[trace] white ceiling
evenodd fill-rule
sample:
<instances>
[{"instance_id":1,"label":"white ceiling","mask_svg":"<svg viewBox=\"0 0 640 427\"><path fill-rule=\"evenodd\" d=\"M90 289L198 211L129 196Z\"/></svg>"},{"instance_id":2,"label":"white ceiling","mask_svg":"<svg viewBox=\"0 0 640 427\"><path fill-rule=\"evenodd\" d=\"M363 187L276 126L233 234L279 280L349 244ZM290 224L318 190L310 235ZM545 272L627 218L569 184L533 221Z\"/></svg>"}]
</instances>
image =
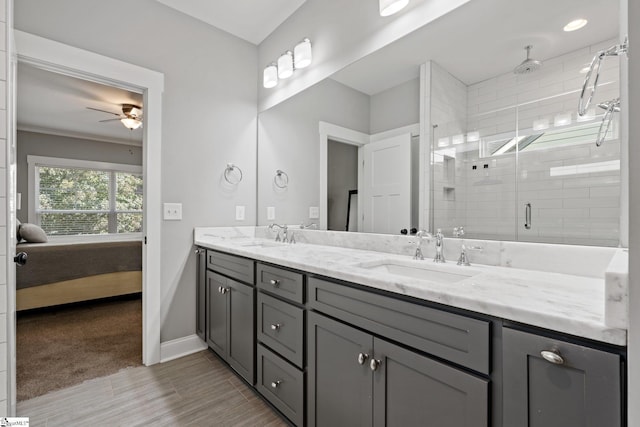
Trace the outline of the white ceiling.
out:
<instances>
[{"instance_id":1,"label":"white ceiling","mask_svg":"<svg viewBox=\"0 0 640 427\"><path fill-rule=\"evenodd\" d=\"M118 120L103 123L99 120L118 118L107 113L90 110L85 107L91 107L121 114L121 105L127 103L142 106L142 95L111 87L47 71L19 63L17 73L17 129L59 135L70 136L133 145L142 145L143 129L129 130Z\"/></svg>"},{"instance_id":2,"label":"white ceiling","mask_svg":"<svg viewBox=\"0 0 640 427\"><path fill-rule=\"evenodd\" d=\"M333 79L367 94L373 95L419 76L419 65L432 59L465 84L472 84L510 71L525 59L524 45L532 44L534 48L531 53L532 58L546 60L617 36L619 15L617 0L472 0L461 7L407 36L334 74ZM563 26L572 20L580 17L589 19L588 25L580 30L569 33L563 32Z\"/></svg>"},{"instance_id":3,"label":"white ceiling","mask_svg":"<svg viewBox=\"0 0 640 427\"><path fill-rule=\"evenodd\" d=\"M264 39L303 4L307 0L176 0L156 0L163 4L257 45L261 43Z\"/></svg>"}]
</instances>

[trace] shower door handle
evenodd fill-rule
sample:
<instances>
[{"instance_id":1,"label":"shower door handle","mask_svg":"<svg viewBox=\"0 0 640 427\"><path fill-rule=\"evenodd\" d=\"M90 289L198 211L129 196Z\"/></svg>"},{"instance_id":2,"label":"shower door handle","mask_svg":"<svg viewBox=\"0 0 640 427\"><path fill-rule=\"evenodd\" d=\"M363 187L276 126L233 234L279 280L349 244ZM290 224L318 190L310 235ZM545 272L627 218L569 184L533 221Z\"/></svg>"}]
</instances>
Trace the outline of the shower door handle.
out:
<instances>
[{"instance_id":1,"label":"shower door handle","mask_svg":"<svg viewBox=\"0 0 640 427\"><path fill-rule=\"evenodd\" d=\"M526 203L525 206L525 223L524 227L528 230L531 229L532 224L531 215L531 203Z\"/></svg>"}]
</instances>

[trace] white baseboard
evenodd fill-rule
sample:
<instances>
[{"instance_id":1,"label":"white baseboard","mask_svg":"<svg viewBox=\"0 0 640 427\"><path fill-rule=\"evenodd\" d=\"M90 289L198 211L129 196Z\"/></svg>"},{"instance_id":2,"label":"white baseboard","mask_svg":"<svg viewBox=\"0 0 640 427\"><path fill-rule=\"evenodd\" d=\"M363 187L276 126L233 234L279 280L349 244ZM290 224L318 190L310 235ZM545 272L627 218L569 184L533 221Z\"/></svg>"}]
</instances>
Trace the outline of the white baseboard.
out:
<instances>
[{"instance_id":1,"label":"white baseboard","mask_svg":"<svg viewBox=\"0 0 640 427\"><path fill-rule=\"evenodd\" d=\"M206 343L200 339L196 334L160 343L160 362L163 363L201 351L206 349L207 347Z\"/></svg>"}]
</instances>

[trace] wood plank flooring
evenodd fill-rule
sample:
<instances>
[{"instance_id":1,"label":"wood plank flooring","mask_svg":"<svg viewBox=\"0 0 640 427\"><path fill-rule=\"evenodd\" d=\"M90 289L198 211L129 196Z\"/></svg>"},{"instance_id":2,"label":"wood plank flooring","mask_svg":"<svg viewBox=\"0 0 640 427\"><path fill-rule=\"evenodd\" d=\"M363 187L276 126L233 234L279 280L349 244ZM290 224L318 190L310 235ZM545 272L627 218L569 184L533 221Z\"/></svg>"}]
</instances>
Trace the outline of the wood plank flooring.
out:
<instances>
[{"instance_id":1,"label":"wood plank flooring","mask_svg":"<svg viewBox=\"0 0 640 427\"><path fill-rule=\"evenodd\" d=\"M201 427L228 426L288 426L285 422L222 362L208 350L168 362L148 367L140 367L125 369L114 374L18 403L17 416L30 417L30 427L81 426L195 426Z\"/></svg>"}]
</instances>

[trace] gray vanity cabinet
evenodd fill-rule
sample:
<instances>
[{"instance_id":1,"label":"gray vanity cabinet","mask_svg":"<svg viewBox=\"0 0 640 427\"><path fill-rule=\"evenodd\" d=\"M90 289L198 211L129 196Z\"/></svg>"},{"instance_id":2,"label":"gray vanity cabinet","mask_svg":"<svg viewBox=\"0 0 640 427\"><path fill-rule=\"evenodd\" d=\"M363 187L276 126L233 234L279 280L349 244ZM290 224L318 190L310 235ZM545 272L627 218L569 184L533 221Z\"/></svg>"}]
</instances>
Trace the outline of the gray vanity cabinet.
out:
<instances>
[{"instance_id":1,"label":"gray vanity cabinet","mask_svg":"<svg viewBox=\"0 0 640 427\"><path fill-rule=\"evenodd\" d=\"M622 426L621 377L621 361L619 355L570 343L508 328L503 328L503 338L504 426L541 427L618 427Z\"/></svg>"},{"instance_id":2,"label":"gray vanity cabinet","mask_svg":"<svg viewBox=\"0 0 640 427\"><path fill-rule=\"evenodd\" d=\"M255 384L255 321L254 310L255 288L207 270L206 308L207 324L207 344L247 381L251 384Z\"/></svg>"},{"instance_id":3,"label":"gray vanity cabinet","mask_svg":"<svg viewBox=\"0 0 640 427\"><path fill-rule=\"evenodd\" d=\"M199 247L196 251L197 278L196 285L196 334L204 341L206 341L206 289L207 285L206 272L206 250Z\"/></svg>"},{"instance_id":4,"label":"gray vanity cabinet","mask_svg":"<svg viewBox=\"0 0 640 427\"><path fill-rule=\"evenodd\" d=\"M486 427L488 423L488 380L464 372L349 326L315 313L309 313L308 320L309 357L308 426L380 426L397 427L428 425L440 427Z\"/></svg>"}]
</instances>

